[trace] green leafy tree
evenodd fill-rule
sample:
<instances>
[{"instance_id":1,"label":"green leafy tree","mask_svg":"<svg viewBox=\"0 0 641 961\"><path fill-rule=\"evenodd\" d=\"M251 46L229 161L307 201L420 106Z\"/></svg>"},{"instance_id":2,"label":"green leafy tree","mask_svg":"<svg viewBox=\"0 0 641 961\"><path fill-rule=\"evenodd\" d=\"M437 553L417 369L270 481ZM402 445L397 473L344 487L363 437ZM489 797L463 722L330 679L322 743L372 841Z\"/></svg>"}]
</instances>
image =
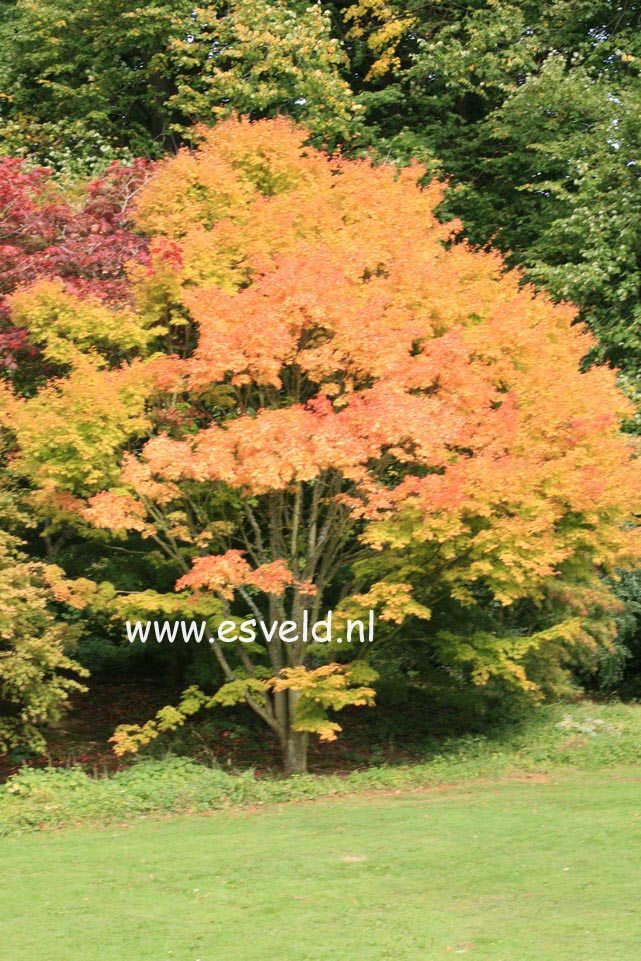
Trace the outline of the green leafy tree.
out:
<instances>
[{"instance_id":1,"label":"green leafy tree","mask_svg":"<svg viewBox=\"0 0 641 961\"><path fill-rule=\"evenodd\" d=\"M55 608L60 601L74 601L62 578L60 569L32 561L18 549L18 541L2 530L0 539L0 753L21 745L40 751L45 745L42 727L57 722L71 693L87 690L76 678L88 674L68 653L78 635L77 629L56 618Z\"/></svg>"},{"instance_id":2,"label":"green leafy tree","mask_svg":"<svg viewBox=\"0 0 641 961\"><path fill-rule=\"evenodd\" d=\"M498 245L511 263L525 266L527 278L545 287L557 298L575 302L600 342L593 355L623 367L633 382L641 364L641 343L639 333L641 199L638 118L641 107L641 9L637 3L614 4L596 0L513 3L502 0L476 0L454 4L381 3L364 0L343 12L344 22L358 25L352 44L353 86L364 106L374 148L380 156L405 160L415 156L450 178L441 216L462 218L465 236L474 243ZM387 46L379 47L380 30L387 26ZM363 78L362 63L366 53L372 66Z\"/></svg>"},{"instance_id":3,"label":"green leafy tree","mask_svg":"<svg viewBox=\"0 0 641 961\"><path fill-rule=\"evenodd\" d=\"M168 148L175 148L195 121L210 122L235 110L258 118L283 113L304 121L318 137L335 142L348 136L358 110L348 84L339 74L345 57L337 40L331 38L329 17L319 6L289 5L279 0L237 0L233 3L208 3L197 6L185 0L148 4L135 0L108 0L92 5L80 0L17 0L6 12L0 35L0 116L2 120L1 150L72 170L95 166L100 161L132 155L159 156Z\"/></svg>"}]
</instances>

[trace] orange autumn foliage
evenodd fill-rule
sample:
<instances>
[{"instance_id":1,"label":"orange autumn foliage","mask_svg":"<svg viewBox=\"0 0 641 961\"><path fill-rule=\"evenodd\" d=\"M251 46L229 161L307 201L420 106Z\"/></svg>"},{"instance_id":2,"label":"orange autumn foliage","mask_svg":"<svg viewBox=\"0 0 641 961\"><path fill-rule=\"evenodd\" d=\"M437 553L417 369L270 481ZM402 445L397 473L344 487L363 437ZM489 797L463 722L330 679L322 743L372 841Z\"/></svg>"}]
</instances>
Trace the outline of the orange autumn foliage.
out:
<instances>
[{"instance_id":1,"label":"orange autumn foliage","mask_svg":"<svg viewBox=\"0 0 641 961\"><path fill-rule=\"evenodd\" d=\"M498 255L445 244L456 225L439 225L432 212L443 191L438 183L419 189L420 166L403 170L329 158L304 145L305 134L283 121L264 123L231 122L204 133L201 151L169 160L140 196L139 223L181 248L168 283L166 264L162 280L198 329L198 343L188 359L168 358L160 375L162 385L198 399L215 384L228 383L237 402L227 417L217 418L187 439L153 438L144 449L141 464L150 477L224 483L248 495L263 495L310 483L333 470L344 479L339 496L352 514L374 522L363 536L375 548L419 539L442 546L467 537L469 514L486 520L471 544L474 561L451 575L454 582L490 576L505 603L539 586L579 544L607 566L638 550L636 533L622 530L619 523L637 509L638 471L629 442L617 426L631 408L616 387L613 371L602 368L580 373L580 363L592 341L569 305L556 306L520 283L519 274L504 272ZM154 287L155 271L136 268L135 283L144 291ZM413 510L416 521L404 532L395 522L405 509ZM576 527L558 529L562 518L582 516ZM394 464L400 480L390 484Z\"/></svg>"},{"instance_id":2,"label":"orange autumn foliage","mask_svg":"<svg viewBox=\"0 0 641 961\"><path fill-rule=\"evenodd\" d=\"M201 132L201 147L166 160L139 194L136 216L139 229L151 235L149 265L133 264L128 272L141 331L158 322L185 333L182 351L139 361L148 379L148 407L173 411L178 400L190 413L124 455L118 477L83 508L86 519L105 529L136 531L161 543L184 570L176 588L214 593L229 617L248 607L258 617L300 620L303 610L316 619L341 588L343 613L375 607L384 621L429 620L433 598L444 593L463 605L474 603L479 586L505 608L524 598L540 603L553 581L590 591L597 571L633 564L641 549L639 534L630 521L639 510L640 470L631 441L619 428L631 409L608 368L580 369L592 341L569 304L557 306L506 270L498 254L451 242L459 224L441 224L433 213L443 194L442 184L419 185L424 171L418 164L404 170L325 155L306 145L306 133L283 119L253 123L236 119ZM228 682L284 737L318 728L319 720L295 709L301 691L261 682L220 652ZM485 659L475 676L505 671L523 688L533 687L521 663L529 650L553 637L544 633L498 653L494 666ZM275 678L286 668L314 671L312 647L273 644L267 653ZM554 641L580 639L580 620L572 610L555 626ZM96 383L114 383L111 372L95 368ZM34 435L24 427L31 459L37 458ZM65 488L54 471L46 479Z\"/></svg>"}]
</instances>

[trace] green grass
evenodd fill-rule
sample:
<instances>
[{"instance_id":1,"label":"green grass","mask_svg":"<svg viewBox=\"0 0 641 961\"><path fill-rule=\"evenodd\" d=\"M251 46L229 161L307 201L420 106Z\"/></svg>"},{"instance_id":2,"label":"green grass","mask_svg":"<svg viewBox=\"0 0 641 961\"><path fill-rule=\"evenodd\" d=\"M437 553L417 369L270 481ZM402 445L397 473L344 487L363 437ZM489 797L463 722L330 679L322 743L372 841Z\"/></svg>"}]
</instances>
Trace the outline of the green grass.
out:
<instances>
[{"instance_id":1,"label":"green grass","mask_svg":"<svg viewBox=\"0 0 641 961\"><path fill-rule=\"evenodd\" d=\"M5 838L0 841L3 876L3 908L0 920L0 957L5 961L392 961L429 961L464 955L484 961L638 961L641 926L637 903L641 822L640 769L597 772L566 771L542 780L540 776L494 784L479 784L278 805L260 810L218 812L209 817L193 816Z\"/></svg>"}]
</instances>

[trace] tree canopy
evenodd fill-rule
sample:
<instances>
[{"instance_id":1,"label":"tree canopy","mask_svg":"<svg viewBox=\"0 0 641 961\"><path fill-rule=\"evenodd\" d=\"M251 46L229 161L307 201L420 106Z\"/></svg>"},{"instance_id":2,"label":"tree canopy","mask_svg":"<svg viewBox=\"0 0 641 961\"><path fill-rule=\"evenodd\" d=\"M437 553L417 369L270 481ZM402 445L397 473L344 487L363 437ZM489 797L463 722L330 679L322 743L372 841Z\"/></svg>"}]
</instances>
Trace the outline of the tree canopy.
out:
<instances>
[{"instance_id":1,"label":"tree canopy","mask_svg":"<svg viewBox=\"0 0 641 961\"><path fill-rule=\"evenodd\" d=\"M451 179L442 215L462 218L467 238L477 244L493 243L557 299L574 301L599 340L594 354L626 369L633 393L639 367L639 147L637 117L640 109L641 11L637 3L614 4L601 0L514 3L503 0L474 0L457 4L363 3L357 6L356 35L351 42L352 87L367 110L365 122L379 153L406 161L415 155ZM362 62L371 65L363 77Z\"/></svg>"},{"instance_id":2,"label":"tree canopy","mask_svg":"<svg viewBox=\"0 0 641 961\"><path fill-rule=\"evenodd\" d=\"M256 118L286 114L310 128L316 143L369 152L385 161L418 159L451 184L438 216L463 219L465 238L478 245L493 244L557 299L575 302L598 339L593 355L625 369L627 389L634 395L639 364L639 217L638 136L640 40L638 4L594 0L515 3L504 0L420 4L410 0L365 0L320 4L235 0L231 4L141 3L136 0L110 0L91 6L80 0L12 0L4 5L0 32L0 149L71 173L95 169L112 159L156 158L188 139L193 122L209 123L235 111Z\"/></svg>"},{"instance_id":3,"label":"tree canopy","mask_svg":"<svg viewBox=\"0 0 641 961\"><path fill-rule=\"evenodd\" d=\"M258 118L284 112L307 123L319 137L335 141L349 137L350 125L359 109L339 68L347 61L338 41L330 35L329 15L319 5L290 5L279 0L237 0L233 3L208 3L197 6L183 0L149 4L134 0L110 0L92 5L82 0L16 0L0 31L3 130L0 145L18 155L37 157L41 163L75 169L89 168L102 158L158 157L180 144L195 122L211 122L234 109Z\"/></svg>"},{"instance_id":4,"label":"tree canopy","mask_svg":"<svg viewBox=\"0 0 641 961\"><path fill-rule=\"evenodd\" d=\"M126 265L127 298L105 299L45 277L9 296L11 319L29 334L58 372L32 394L4 389L2 417L10 459L7 476L23 487L41 515L82 530L84 536L135 537L151 551L160 551L175 571L175 591L144 590L119 599L117 584L84 584L87 603L107 603L122 615L151 610L182 618L196 610L213 625L253 617L258 625L289 621L298 629L298 640L212 645L227 681L212 699L191 690L179 710L162 713L154 725L119 732L120 747L133 747L203 705L244 700L280 735L287 770L304 770L307 734L333 737L338 726L326 712L371 701L371 671L361 658L367 649L304 643L299 634L303 615L314 621L333 608L338 624L374 609L389 641L421 624L420 643L445 667L467 670L478 685L492 679L536 693L541 682L529 668L533 655L558 667L573 647L593 650L612 641L614 602L597 575L636 563L640 538L629 522L638 508L639 469L630 440L619 427L632 410L609 368L580 366L595 340L576 320L576 311L536 292L496 254L451 241L461 225L440 222L434 212L444 197L442 184L421 185L426 169L416 164L403 168L325 154L308 145L308 132L283 119L258 122L234 119L199 131L199 145L162 162L135 197L134 226L146 239L146 253ZM509 613L460 636L442 623L453 609ZM529 626L508 614L526 603L530 609Z\"/></svg>"}]
</instances>

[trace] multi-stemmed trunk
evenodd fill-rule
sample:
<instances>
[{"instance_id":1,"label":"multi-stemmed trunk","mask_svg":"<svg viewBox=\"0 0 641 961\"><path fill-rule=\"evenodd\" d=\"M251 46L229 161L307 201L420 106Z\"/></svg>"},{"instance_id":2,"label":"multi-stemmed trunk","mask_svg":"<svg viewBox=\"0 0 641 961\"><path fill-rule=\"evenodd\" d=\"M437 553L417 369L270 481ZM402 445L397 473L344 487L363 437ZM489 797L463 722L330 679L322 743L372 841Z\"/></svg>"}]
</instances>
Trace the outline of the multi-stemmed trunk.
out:
<instances>
[{"instance_id":1,"label":"multi-stemmed trunk","mask_svg":"<svg viewBox=\"0 0 641 961\"><path fill-rule=\"evenodd\" d=\"M306 773L309 736L307 732L296 730L295 723L296 704L301 692L291 689L271 692L266 692L264 703L251 694L246 695L245 701L267 724L273 732L277 735L281 751L284 774L289 775ZM304 667L308 651L300 643L286 647L280 639L274 638L269 647L270 658L274 675L278 676L283 667ZM236 680L237 676L219 645L214 643L213 649L228 681ZM255 667L243 651L241 655L245 669L252 675Z\"/></svg>"},{"instance_id":2,"label":"multi-stemmed trunk","mask_svg":"<svg viewBox=\"0 0 641 961\"><path fill-rule=\"evenodd\" d=\"M266 642L266 649L274 679L278 679L285 668L306 668L310 664L314 642L303 638L303 623L311 630L323 615L322 604L339 568L352 558L346 545L354 538L347 508L337 499L343 488L342 476L329 469L309 484L298 483L293 493L275 492L266 495L257 506L244 499L243 508L247 523L244 532L246 554L257 567L282 561L291 574L293 582L279 592L265 592L261 603L242 585L237 586L237 596L255 619L259 637L263 628L270 640ZM265 695L245 694L245 701L266 723L278 738L282 754L284 771L288 775L306 772L309 734L296 729L296 704L301 695L300 691L289 688L284 690L265 690ZM257 677L257 666L241 642L235 651L243 670L238 675L219 644L213 647L227 680L233 682L244 676ZM284 641L272 627L277 623L289 622L298 625L298 640ZM226 617L233 616L229 599L221 597Z\"/></svg>"}]
</instances>

